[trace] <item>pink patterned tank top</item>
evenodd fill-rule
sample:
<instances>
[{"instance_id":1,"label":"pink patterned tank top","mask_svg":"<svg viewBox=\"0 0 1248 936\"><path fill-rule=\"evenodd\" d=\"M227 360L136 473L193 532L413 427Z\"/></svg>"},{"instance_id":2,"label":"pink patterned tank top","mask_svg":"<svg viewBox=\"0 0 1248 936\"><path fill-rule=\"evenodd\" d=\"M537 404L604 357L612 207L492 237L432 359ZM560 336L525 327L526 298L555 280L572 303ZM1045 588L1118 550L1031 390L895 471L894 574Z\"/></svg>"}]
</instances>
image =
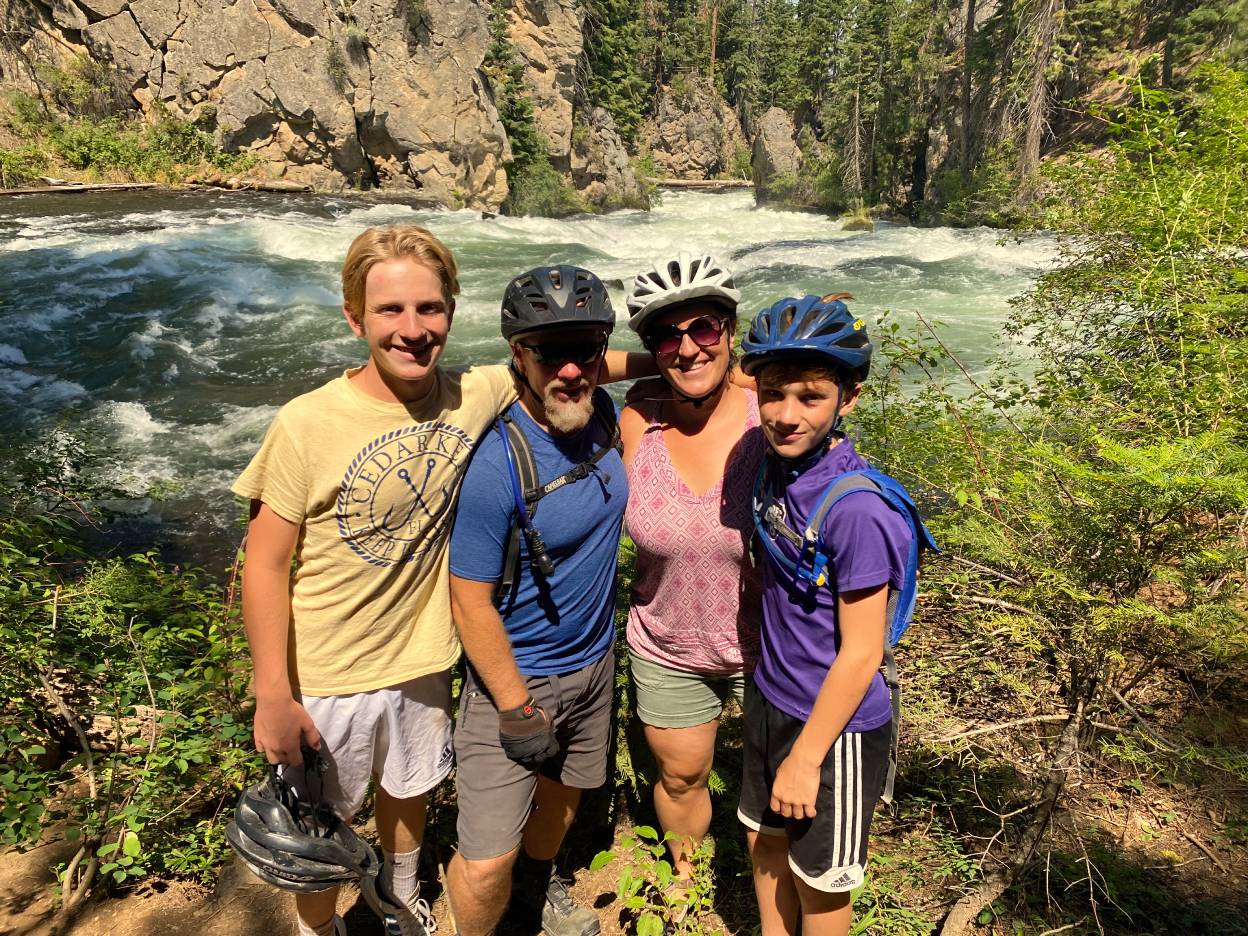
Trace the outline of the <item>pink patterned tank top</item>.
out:
<instances>
[{"instance_id":1,"label":"pink patterned tank top","mask_svg":"<svg viewBox=\"0 0 1248 936\"><path fill-rule=\"evenodd\" d=\"M722 674L752 671L758 655L761 577L751 564L746 550L752 532L751 495L764 447L755 393L748 391L745 431L727 459L724 477L706 493L697 497L685 486L670 459L659 422L650 421L628 471L629 495L625 517L626 529L637 547L626 639L633 653L662 665L687 672Z\"/></svg>"}]
</instances>

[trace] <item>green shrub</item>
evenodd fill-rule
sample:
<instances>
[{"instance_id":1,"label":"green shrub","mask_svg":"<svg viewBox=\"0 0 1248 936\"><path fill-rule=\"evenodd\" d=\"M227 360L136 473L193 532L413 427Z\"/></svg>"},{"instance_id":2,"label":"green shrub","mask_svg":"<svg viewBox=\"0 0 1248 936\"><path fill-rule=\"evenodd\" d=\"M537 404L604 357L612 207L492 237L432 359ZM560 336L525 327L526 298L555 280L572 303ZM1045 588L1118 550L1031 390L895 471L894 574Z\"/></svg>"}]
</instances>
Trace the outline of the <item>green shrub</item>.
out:
<instances>
[{"instance_id":1,"label":"green shrub","mask_svg":"<svg viewBox=\"0 0 1248 936\"><path fill-rule=\"evenodd\" d=\"M13 188L34 180L47 172L48 162L46 154L31 145L12 149L0 149L0 188Z\"/></svg>"},{"instance_id":2,"label":"green shrub","mask_svg":"<svg viewBox=\"0 0 1248 936\"><path fill-rule=\"evenodd\" d=\"M25 849L54 827L80 846L62 881L64 902L72 905L98 875L111 886L128 885L154 872L210 878L224 856L220 808L247 783L258 763L250 744L249 715L243 706L249 676L238 604L196 572L163 564L153 553L94 559L90 535L104 517L93 505L112 492L90 480L104 475L100 464L77 438L58 433L22 443L8 442L0 460L0 672L0 809L0 842Z\"/></svg>"},{"instance_id":3,"label":"green shrub","mask_svg":"<svg viewBox=\"0 0 1248 936\"><path fill-rule=\"evenodd\" d=\"M331 82L340 93L344 93L349 85L349 75L346 60L341 46L335 39L331 39L327 42L325 63L327 73Z\"/></svg>"},{"instance_id":4,"label":"green shrub","mask_svg":"<svg viewBox=\"0 0 1248 936\"><path fill-rule=\"evenodd\" d=\"M35 70L35 79L42 96L53 106L70 116L100 119L120 116L134 111L134 102L120 82L119 73L108 65L81 55L62 67L46 62L37 63Z\"/></svg>"},{"instance_id":5,"label":"green shrub","mask_svg":"<svg viewBox=\"0 0 1248 936\"><path fill-rule=\"evenodd\" d=\"M993 227L1012 227L1028 224L1028 214L1018 200L1018 184L1014 169L1017 163L1016 146L1009 142L998 146L983 155L967 178L955 167L940 170L932 176L930 196L920 204L920 217L927 222L967 226L983 224Z\"/></svg>"},{"instance_id":6,"label":"green shrub","mask_svg":"<svg viewBox=\"0 0 1248 936\"><path fill-rule=\"evenodd\" d=\"M224 153L217 147L211 135L189 122L164 115L153 123L127 122L114 118L97 121L82 119L72 120L51 128L46 137L46 145L68 166L78 170L98 172L121 172L138 179L175 182L182 180L204 165L223 170L238 170L251 164L250 157Z\"/></svg>"},{"instance_id":7,"label":"green shrub","mask_svg":"<svg viewBox=\"0 0 1248 936\"><path fill-rule=\"evenodd\" d=\"M533 215L547 217L561 217L587 210L579 195L547 159L529 161L523 167L509 171L509 192L504 208L508 213L516 215Z\"/></svg>"}]
</instances>

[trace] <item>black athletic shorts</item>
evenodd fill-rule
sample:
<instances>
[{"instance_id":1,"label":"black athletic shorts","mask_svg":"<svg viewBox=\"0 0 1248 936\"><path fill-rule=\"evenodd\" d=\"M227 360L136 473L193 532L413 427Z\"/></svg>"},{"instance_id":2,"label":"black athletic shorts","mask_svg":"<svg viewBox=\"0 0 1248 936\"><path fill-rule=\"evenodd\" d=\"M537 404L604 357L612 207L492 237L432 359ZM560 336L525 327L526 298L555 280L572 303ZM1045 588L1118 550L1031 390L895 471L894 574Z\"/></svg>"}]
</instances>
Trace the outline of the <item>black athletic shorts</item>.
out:
<instances>
[{"instance_id":1,"label":"black athletic shorts","mask_svg":"<svg viewBox=\"0 0 1248 936\"><path fill-rule=\"evenodd\" d=\"M776 708L756 691L747 691L744 719L744 758L742 788L738 816L746 826L762 834L787 835L789 840L789 863L794 873L814 889L829 892L850 891L864 882L871 818L883 789L889 761L890 723L866 732L843 732L833 745L823 763L814 819L786 819L769 809L771 790L777 771L806 723Z\"/></svg>"}]
</instances>

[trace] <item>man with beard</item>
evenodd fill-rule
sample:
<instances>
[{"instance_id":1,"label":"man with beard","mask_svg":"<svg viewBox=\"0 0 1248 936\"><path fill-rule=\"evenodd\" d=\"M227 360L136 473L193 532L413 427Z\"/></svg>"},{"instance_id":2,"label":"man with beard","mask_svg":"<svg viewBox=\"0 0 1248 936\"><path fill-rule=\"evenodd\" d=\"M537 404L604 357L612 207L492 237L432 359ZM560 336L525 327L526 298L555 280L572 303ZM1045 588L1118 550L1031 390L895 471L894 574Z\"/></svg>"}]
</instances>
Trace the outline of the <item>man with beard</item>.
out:
<instances>
[{"instance_id":1,"label":"man with beard","mask_svg":"<svg viewBox=\"0 0 1248 936\"><path fill-rule=\"evenodd\" d=\"M583 791L605 783L614 677L614 583L619 535L627 494L613 406L594 381L615 318L604 285L593 273L575 266L534 268L510 282L502 306L502 334L511 342L512 366L524 391L476 451L466 474L451 542L451 610L469 661L455 731L459 846L449 871L450 900L460 936L487 936L506 911L531 932L539 926L550 936L594 936L600 929L595 913L574 904L553 865Z\"/></svg>"}]
</instances>

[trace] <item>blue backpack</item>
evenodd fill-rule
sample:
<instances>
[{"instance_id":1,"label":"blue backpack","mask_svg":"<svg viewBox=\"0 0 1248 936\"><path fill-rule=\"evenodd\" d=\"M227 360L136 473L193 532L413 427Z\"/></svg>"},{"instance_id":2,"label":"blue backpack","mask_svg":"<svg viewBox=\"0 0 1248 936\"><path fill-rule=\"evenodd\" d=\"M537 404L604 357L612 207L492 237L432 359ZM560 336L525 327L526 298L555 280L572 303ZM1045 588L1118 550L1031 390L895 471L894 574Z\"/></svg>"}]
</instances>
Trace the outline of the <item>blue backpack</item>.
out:
<instances>
[{"instance_id":1,"label":"blue backpack","mask_svg":"<svg viewBox=\"0 0 1248 936\"><path fill-rule=\"evenodd\" d=\"M812 588L833 587L828 549L820 532L827 514L844 496L861 491L873 492L904 519L911 534L901 589L890 588L886 613L886 636L883 660L884 676L889 689L892 711L889 766L882 798L886 804L892 801L897 762L900 709L900 688L892 649L910 625L917 597L917 573L922 550L939 551L913 500L902 484L894 478L873 468L850 471L833 478L822 493L803 530L799 534L786 523L784 503L775 497L768 482L769 458L764 458L755 487L753 509L755 535L772 562ZM777 538L783 538L797 548L799 554L795 562L777 547Z\"/></svg>"}]
</instances>

